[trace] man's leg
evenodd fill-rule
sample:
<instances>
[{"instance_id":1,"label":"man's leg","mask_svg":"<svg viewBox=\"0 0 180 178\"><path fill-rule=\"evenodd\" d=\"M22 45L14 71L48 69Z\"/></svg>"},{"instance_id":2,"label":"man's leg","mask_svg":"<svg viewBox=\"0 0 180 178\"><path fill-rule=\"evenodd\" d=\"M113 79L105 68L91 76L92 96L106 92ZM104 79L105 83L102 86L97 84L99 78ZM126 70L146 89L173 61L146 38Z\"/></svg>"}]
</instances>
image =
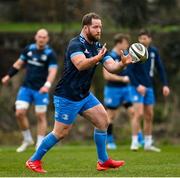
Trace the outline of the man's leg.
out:
<instances>
[{"instance_id":1,"label":"man's leg","mask_svg":"<svg viewBox=\"0 0 180 178\"><path fill-rule=\"evenodd\" d=\"M148 151L151 151L160 152L161 150L152 145L153 141L152 140L152 133L153 121L154 113L153 109L155 101L153 89L151 88L147 88L147 92L144 103L144 126L145 140L144 149Z\"/></svg>"},{"instance_id":2,"label":"man's leg","mask_svg":"<svg viewBox=\"0 0 180 178\"><path fill-rule=\"evenodd\" d=\"M162 151L151 144L153 144L152 137L153 120L153 116L154 114L153 109L153 105L145 105L144 108L144 128L145 140L144 149L148 151L152 151L159 152Z\"/></svg>"},{"instance_id":3,"label":"man's leg","mask_svg":"<svg viewBox=\"0 0 180 178\"><path fill-rule=\"evenodd\" d=\"M153 116L153 105L144 105L144 132L145 136L150 135L152 135L152 130Z\"/></svg>"},{"instance_id":4,"label":"man's leg","mask_svg":"<svg viewBox=\"0 0 180 178\"><path fill-rule=\"evenodd\" d=\"M81 107L81 103L68 100L64 98L55 96L54 98L55 114L55 122L53 131L51 132L45 137L36 151L32 156L26 163L26 167L29 168L29 169L39 173L43 173L47 172L42 168L41 160L46 153L60 140L64 138L68 133L72 126L72 124L74 121L76 117L80 107Z\"/></svg>"},{"instance_id":5,"label":"man's leg","mask_svg":"<svg viewBox=\"0 0 180 178\"><path fill-rule=\"evenodd\" d=\"M16 117L19 127L20 128L22 133L23 139L22 145L19 147L18 147L16 151L18 152L22 152L26 150L27 147L34 144L34 142L29 128L29 124L27 116L27 110L25 109L17 109L16 112Z\"/></svg>"},{"instance_id":6,"label":"man's leg","mask_svg":"<svg viewBox=\"0 0 180 178\"><path fill-rule=\"evenodd\" d=\"M39 91L37 91L33 90L32 93L33 93L33 97L35 105L35 111L38 123L37 121L37 136L36 149L38 148L44 137L46 133L47 127L47 120L46 116L47 108L49 102L49 98L48 93L39 93Z\"/></svg>"},{"instance_id":7,"label":"man's leg","mask_svg":"<svg viewBox=\"0 0 180 178\"><path fill-rule=\"evenodd\" d=\"M23 138L23 142L21 146L15 151L20 152L21 152L25 151L28 146L34 144L29 127L29 124L27 116L27 111L31 102L31 93L29 88L21 87L18 92L17 97L16 104L15 102L16 112L16 118L19 126L22 132Z\"/></svg>"},{"instance_id":8,"label":"man's leg","mask_svg":"<svg viewBox=\"0 0 180 178\"><path fill-rule=\"evenodd\" d=\"M22 145L19 147L18 147L16 151L18 152L22 152L26 150L27 147L34 144L34 142L29 128L29 124L27 116L27 109L17 109L19 108L23 108L22 106L25 106L25 101L23 105L22 102L18 101L20 102L16 102L16 117L17 121L22 133L23 139ZM29 104L27 103L26 103L26 106ZM28 107L24 107L24 108L28 108Z\"/></svg>"},{"instance_id":9,"label":"man's leg","mask_svg":"<svg viewBox=\"0 0 180 178\"><path fill-rule=\"evenodd\" d=\"M107 148L110 149L116 149L117 146L116 146L113 134L113 121L115 118L117 113L117 109L108 109L106 110L108 115L109 121L109 125L107 131Z\"/></svg>"},{"instance_id":10,"label":"man's leg","mask_svg":"<svg viewBox=\"0 0 180 178\"><path fill-rule=\"evenodd\" d=\"M110 168L117 168L124 165L126 163L123 161L115 161L111 159L109 159L106 149L106 148L107 128L109 123L107 113L102 105L103 104L99 104L87 110L86 109L83 113L83 116L92 122L95 127L94 134L94 140L96 144L96 146L98 157L97 170L102 171L102 170L106 170Z\"/></svg>"},{"instance_id":11,"label":"man's leg","mask_svg":"<svg viewBox=\"0 0 180 178\"><path fill-rule=\"evenodd\" d=\"M36 151L30 159L32 161L40 161L47 151L51 149L58 141L63 139L69 132L70 128L71 130L71 125L69 125L56 121L55 120L54 128L52 132L51 132L45 137L44 138L40 145L37 149Z\"/></svg>"},{"instance_id":12,"label":"man's leg","mask_svg":"<svg viewBox=\"0 0 180 178\"><path fill-rule=\"evenodd\" d=\"M38 112L37 108L36 110L37 122L37 136L36 149L38 148L42 141L46 133L47 127L47 123L46 112Z\"/></svg>"},{"instance_id":13,"label":"man's leg","mask_svg":"<svg viewBox=\"0 0 180 178\"><path fill-rule=\"evenodd\" d=\"M134 103L133 106L134 114L132 118L131 119L132 135L132 140L131 147L130 149L134 151L138 150L139 146L138 139L138 133L140 126L140 121L143 114L143 104L141 103Z\"/></svg>"},{"instance_id":14,"label":"man's leg","mask_svg":"<svg viewBox=\"0 0 180 178\"><path fill-rule=\"evenodd\" d=\"M32 156L26 163L26 167L29 168L29 169L39 173L45 173L48 171L45 171L42 167L42 165L41 160L46 153L58 142L64 138L69 132L70 128L71 130L71 125L69 125L56 121L55 122L53 131L48 134L43 140L39 146L36 151Z\"/></svg>"},{"instance_id":15,"label":"man's leg","mask_svg":"<svg viewBox=\"0 0 180 178\"><path fill-rule=\"evenodd\" d=\"M106 109L108 115L109 121L109 125L107 131L107 148L110 149L116 149L117 146L116 146L113 134L113 121L115 118L117 113L117 109L120 105L122 96L121 88L119 87L115 87L105 86L104 91L104 104L107 109L107 111Z\"/></svg>"}]
</instances>

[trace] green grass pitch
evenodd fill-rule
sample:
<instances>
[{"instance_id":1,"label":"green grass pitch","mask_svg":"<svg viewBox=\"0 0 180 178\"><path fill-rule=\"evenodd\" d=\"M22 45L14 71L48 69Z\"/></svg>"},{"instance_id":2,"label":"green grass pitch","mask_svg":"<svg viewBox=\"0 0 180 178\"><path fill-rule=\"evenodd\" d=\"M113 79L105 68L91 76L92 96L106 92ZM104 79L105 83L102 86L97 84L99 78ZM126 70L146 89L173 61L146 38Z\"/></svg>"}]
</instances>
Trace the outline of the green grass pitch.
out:
<instances>
[{"instance_id":1,"label":"green grass pitch","mask_svg":"<svg viewBox=\"0 0 180 178\"><path fill-rule=\"evenodd\" d=\"M50 151L43 159L44 163L44 168L49 172L46 174L38 174L30 171L25 168L25 162L32 154L34 150L33 148L29 148L26 152L22 153L15 153L15 147L0 147L0 177L23 177L54 176L67 177L76 176L91 177L98 176L102 177L139 176L147 176L145 177L154 176L172 176L170 177L180 176L180 145L173 146L162 146L162 152L160 153L146 152L142 149L137 152L133 152L129 150L129 146L119 146L117 150L113 151L109 151L110 157L117 159L123 159L126 161L126 165L116 170L110 170L102 172L96 171L96 153L95 146L82 146L58 145Z\"/></svg>"}]
</instances>

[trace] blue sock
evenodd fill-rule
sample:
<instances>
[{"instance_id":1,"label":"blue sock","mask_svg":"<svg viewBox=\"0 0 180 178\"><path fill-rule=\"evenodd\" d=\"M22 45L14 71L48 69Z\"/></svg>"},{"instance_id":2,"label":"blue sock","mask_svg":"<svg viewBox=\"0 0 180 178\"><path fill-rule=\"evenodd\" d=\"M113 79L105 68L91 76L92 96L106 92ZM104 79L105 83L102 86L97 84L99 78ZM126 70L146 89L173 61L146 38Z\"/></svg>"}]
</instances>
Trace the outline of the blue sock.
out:
<instances>
[{"instance_id":1,"label":"blue sock","mask_svg":"<svg viewBox=\"0 0 180 178\"><path fill-rule=\"evenodd\" d=\"M54 146L59 140L59 138L58 140L52 132L50 132L43 140L39 147L30 159L32 161L41 160L42 158L48 150Z\"/></svg>"},{"instance_id":2,"label":"blue sock","mask_svg":"<svg viewBox=\"0 0 180 178\"><path fill-rule=\"evenodd\" d=\"M115 137L111 134L109 135L107 135L107 143L115 143L114 138Z\"/></svg>"},{"instance_id":3,"label":"blue sock","mask_svg":"<svg viewBox=\"0 0 180 178\"><path fill-rule=\"evenodd\" d=\"M108 155L106 149L106 144L107 132L105 131L95 129L94 132L94 140L96 144L96 147L98 156L98 160L102 162L104 162L108 160Z\"/></svg>"},{"instance_id":4,"label":"blue sock","mask_svg":"<svg viewBox=\"0 0 180 178\"><path fill-rule=\"evenodd\" d=\"M138 134L138 142L140 143L144 141L143 135L142 131L139 131Z\"/></svg>"}]
</instances>

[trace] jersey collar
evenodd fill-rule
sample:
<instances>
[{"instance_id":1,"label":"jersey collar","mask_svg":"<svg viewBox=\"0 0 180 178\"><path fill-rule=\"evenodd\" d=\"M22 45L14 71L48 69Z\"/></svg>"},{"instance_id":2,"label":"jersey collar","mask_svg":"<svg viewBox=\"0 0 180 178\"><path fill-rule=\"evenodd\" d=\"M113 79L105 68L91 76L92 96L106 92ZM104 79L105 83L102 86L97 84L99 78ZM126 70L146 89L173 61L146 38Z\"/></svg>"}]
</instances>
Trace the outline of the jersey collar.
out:
<instances>
[{"instance_id":1,"label":"jersey collar","mask_svg":"<svg viewBox=\"0 0 180 178\"><path fill-rule=\"evenodd\" d=\"M79 37L81 42L84 43L88 43L86 44L92 45L96 43L94 42L90 43L87 41L82 33L80 33Z\"/></svg>"}]
</instances>

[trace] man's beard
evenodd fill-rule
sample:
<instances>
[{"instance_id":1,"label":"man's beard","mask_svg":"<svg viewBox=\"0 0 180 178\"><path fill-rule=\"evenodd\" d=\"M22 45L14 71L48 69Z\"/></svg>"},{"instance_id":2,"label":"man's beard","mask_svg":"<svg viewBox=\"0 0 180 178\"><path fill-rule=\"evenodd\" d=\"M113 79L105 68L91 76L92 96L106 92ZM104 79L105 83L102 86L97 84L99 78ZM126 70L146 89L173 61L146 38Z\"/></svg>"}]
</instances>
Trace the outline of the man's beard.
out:
<instances>
[{"instance_id":1,"label":"man's beard","mask_svg":"<svg viewBox=\"0 0 180 178\"><path fill-rule=\"evenodd\" d=\"M88 30L87 39L88 37L89 41L96 42L100 39L99 38L92 35L91 31L90 30L89 28Z\"/></svg>"}]
</instances>

